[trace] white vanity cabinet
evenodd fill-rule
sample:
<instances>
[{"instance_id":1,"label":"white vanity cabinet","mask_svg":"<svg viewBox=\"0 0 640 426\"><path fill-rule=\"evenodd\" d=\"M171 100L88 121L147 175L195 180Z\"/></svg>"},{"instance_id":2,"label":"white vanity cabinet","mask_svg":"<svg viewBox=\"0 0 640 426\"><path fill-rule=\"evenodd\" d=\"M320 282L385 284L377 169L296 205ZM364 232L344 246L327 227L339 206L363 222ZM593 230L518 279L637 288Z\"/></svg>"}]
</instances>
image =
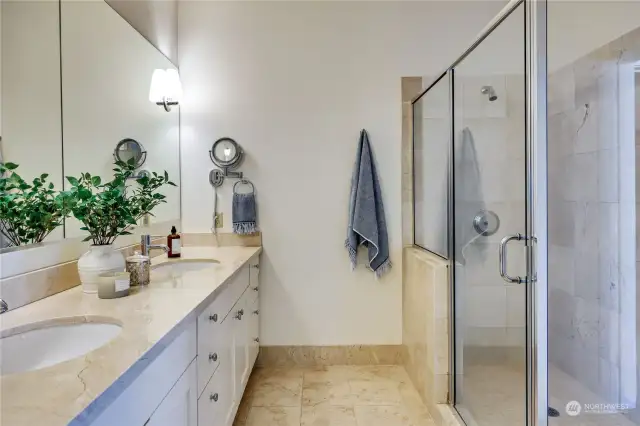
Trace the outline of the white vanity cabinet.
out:
<instances>
[{"instance_id":1,"label":"white vanity cabinet","mask_svg":"<svg viewBox=\"0 0 640 426\"><path fill-rule=\"evenodd\" d=\"M258 280L259 264L258 255L254 257L234 275L215 298L198 316L196 320L184 325L179 335L163 349L135 380L91 425L96 426L128 425L135 426L231 426L258 354L259 338L259 287Z\"/></svg>"},{"instance_id":2,"label":"white vanity cabinet","mask_svg":"<svg viewBox=\"0 0 640 426\"><path fill-rule=\"evenodd\" d=\"M259 305L258 277L259 265L257 256L235 276L221 295L228 295L224 297L216 298L198 319L198 384L204 386L198 400L198 426L231 426L258 354ZM217 355L217 361L213 361L210 356L213 350ZM216 322L212 321L212 316L218 314ZM211 366L217 362L216 367Z\"/></svg>"}]
</instances>

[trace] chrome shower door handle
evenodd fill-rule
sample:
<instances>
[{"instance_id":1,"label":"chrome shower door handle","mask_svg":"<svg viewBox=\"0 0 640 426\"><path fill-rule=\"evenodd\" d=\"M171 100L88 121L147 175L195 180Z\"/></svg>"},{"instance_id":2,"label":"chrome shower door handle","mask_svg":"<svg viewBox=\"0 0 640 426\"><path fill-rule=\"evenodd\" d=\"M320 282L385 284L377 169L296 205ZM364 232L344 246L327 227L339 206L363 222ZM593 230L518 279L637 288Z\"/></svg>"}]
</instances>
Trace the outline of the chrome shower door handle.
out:
<instances>
[{"instance_id":1,"label":"chrome shower door handle","mask_svg":"<svg viewBox=\"0 0 640 426\"><path fill-rule=\"evenodd\" d=\"M507 274L507 246L509 242L514 240L519 241L526 240L526 237L519 233L513 235L507 236L502 239L499 245L499 272L504 281L511 283L517 283L519 284L527 282L526 277L524 278L519 276L513 277Z\"/></svg>"}]
</instances>

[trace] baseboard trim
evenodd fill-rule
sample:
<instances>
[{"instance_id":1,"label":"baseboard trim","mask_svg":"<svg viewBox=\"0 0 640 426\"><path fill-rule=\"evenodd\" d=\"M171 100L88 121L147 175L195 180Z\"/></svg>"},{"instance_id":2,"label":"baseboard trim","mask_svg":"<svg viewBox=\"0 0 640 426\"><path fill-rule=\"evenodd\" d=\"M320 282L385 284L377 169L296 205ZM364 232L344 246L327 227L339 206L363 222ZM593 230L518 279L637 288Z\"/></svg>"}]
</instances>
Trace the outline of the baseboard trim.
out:
<instances>
[{"instance_id":1,"label":"baseboard trim","mask_svg":"<svg viewBox=\"0 0 640 426\"><path fill-rule=\"evenodd\" d=\"M256 365L262 367L305 367L339 365L403 365L402 345L350 345L348 346L261 346Z\"/></svg>"}]
</instances>

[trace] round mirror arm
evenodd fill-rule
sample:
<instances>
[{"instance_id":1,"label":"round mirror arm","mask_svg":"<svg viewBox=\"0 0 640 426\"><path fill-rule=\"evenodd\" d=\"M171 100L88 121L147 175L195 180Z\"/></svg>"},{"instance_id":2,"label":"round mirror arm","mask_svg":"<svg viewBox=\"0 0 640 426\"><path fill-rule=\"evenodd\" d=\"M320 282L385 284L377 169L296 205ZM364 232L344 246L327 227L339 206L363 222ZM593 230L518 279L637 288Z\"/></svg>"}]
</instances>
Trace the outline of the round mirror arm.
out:
<instances>
[{"instance_id":1,"label":"round mirror arm","mask_svg":"<svg viewBox=\"0 0 640 426\"><path fill-rule=\"evenodd\" d=\"M223 137L214 142L210 151L209 150L209 155L212 162L221 169L220 173L216 175L217 179L215 180L216 184L215 186L220 186L226 177L243 179L243 173L231 171L232 170L238 168L242 162L244 154L243 150L236 141L228 137ZM217 144L227 142L233 145L235 149L235 155L231 160L225 161L217 157L215 152Z\"/></svg>"}]
</instances>

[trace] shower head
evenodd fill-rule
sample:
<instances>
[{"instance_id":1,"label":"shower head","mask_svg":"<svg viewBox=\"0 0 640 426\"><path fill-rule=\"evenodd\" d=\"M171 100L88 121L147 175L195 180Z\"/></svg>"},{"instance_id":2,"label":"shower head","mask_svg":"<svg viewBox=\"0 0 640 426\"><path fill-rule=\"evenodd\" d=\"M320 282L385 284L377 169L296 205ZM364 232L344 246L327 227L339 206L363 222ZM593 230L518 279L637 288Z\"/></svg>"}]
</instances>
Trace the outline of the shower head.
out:
<instances>
[{"instance_id":1,"label":"shower head","mask_svg":"<svg viewBox=\"0 0 640 426\"><path fill-rule=\"evenodd\" d=\"M491 101L492 102L498 99L498 97L493 87L491 86L483 86L481 89L481 93L488 96L490 102Z\"/></svg>"}]
</instances>

